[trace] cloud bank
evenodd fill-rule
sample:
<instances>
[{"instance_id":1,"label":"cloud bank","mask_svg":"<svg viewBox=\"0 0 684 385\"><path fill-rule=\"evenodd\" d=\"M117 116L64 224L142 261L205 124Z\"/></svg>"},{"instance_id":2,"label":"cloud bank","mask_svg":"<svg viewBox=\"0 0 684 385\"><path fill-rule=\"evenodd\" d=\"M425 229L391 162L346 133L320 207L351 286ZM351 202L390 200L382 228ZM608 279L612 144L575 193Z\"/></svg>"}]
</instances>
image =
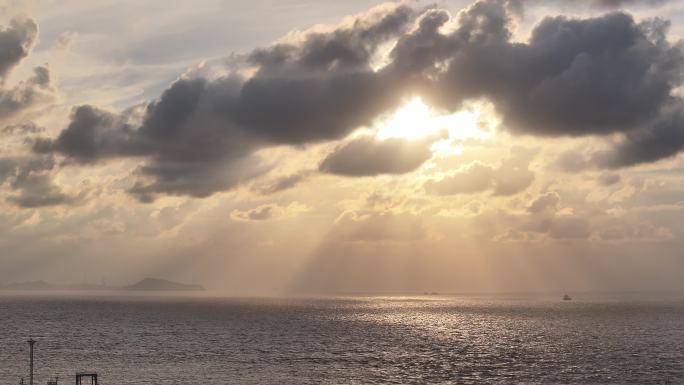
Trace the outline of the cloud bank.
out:
<instances>
[{"instance_id":1,"label":"cloud bank","mask_svg":"<svg viewBox=\"0 0 684 385\"><path fill-rule=\"evenodd\" d=\"M130 192L145 202L164 194L204 197L233 188L264 173L271 166L256 154L260 149L284 145L302 145L342 139L359 127L371 126L378 117L400 105L407 97L417 95L437 108L456 112L468 101L485 99L491 102L502 119L501 127L513 134L553 137L607 136L617 134L620 139L612 148L594 155L591 161L597 167L615 168L655 161L675 155L684 147L682 100L673 92L681 83L684 60L681 43L667 40L668 22L659 19L637 22L629 13L615 12L591 18L546 17L533 28L528 42L513 41L512 5L502 1L480 0L454 16L439 7L419 10L403 5L384 5L328 31L314 31L247 54L239 70L217 78L187 75L179 78L158 99L147 104L140 119L130 110L112 113L92 105L75 106L69 125L55 138L44 138L34 143L35 153L61 155L74 165L97 164L113 158L138 158L141 164L134 172L136 181ZM411 172L430 156L425 144L375 140L355 139L340 146L320 164L320 171L347 176L366 176ZM515 172L507 182L507 172L481 183L482 189L493 188L496 194L512 194L531 181L527 169ZM612 7L617 2L600 2ZM20 30L18 24L7 31Z\"/></svg>"}]
</instances>

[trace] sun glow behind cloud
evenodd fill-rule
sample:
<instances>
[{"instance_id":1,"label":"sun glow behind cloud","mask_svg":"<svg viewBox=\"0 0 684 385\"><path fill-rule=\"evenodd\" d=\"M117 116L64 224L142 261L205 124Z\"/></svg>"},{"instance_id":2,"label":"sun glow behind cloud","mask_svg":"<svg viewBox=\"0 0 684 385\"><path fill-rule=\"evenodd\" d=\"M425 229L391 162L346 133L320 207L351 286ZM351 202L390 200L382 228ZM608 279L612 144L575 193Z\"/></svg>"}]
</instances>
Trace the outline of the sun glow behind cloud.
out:
<instances>
[{"instance_id":1,"label":"sun glow behind cloud","mask_svg":"<svg viewBox=\"0 0 684 385\"><path fill-rule=\"evenodd\" d=\"M410 140L415 140L443 134L443 139L437 141L431 146L431 150L438 154L459 154L463 147L453 141L468 139L487 139L492 136L492 132L481 127L479 123L483 120L484 110L483 106L476 106L450 114L442 114L424 103L420 97L415 97L398 109L391 115L377 124L376 136L378 139L399 138Z\"/></svg>"}]
</instances>

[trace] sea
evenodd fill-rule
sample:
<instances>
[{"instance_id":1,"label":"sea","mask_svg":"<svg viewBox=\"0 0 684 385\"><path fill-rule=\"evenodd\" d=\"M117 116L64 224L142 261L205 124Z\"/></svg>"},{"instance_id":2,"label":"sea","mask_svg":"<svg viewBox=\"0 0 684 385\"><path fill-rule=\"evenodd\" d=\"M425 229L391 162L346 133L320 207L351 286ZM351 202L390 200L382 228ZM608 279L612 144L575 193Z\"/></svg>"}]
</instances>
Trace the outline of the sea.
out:
<instances>
[{"instance_id":1,"label":"sea","mask_svg":"<svg viewBox=\"0 0 684 385\"><path fill-rule=\"evenodd\" d=\"M100 385L181 384L617 384L684 384L684 298L665 294L572 294L573 300L564 302L559 295L431 295L355 296L312 298L227 298L207 293L188 295L124 295L115 293L0 293L0 384L19 384L22 377L28 385L29 359L28 337L35 338L35 384L44 384L57 376L60 384L73 384L75 372L97 372Z\"/></svg>"}]
</instances>

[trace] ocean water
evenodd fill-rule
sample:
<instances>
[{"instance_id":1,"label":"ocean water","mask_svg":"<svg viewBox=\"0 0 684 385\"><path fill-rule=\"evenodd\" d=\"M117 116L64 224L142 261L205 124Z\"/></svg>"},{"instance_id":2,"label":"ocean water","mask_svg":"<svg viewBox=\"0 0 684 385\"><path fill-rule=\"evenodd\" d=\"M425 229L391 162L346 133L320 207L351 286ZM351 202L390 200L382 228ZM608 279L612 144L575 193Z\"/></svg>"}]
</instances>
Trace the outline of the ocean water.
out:
<instances>
[{"instance_id":1,"label":"ocean water","mask_svg":"<svg viewBox=\"0 0 684 385\"><path fill-rule=\"evenodd\" d=\"M36 384L45 384L48 379L59 375L60 383L73 384L75 371L97 371L101 384L328 384L487 383L684 384L684 300L671 297L576 297L574 301L526 296L410 297L360 297L308 299L234 299L210 297L87 295L36 295L0 293L0 384L18 384L20 377L28 377L28 336L36 337Z\"/></svg>"}]
</instances>

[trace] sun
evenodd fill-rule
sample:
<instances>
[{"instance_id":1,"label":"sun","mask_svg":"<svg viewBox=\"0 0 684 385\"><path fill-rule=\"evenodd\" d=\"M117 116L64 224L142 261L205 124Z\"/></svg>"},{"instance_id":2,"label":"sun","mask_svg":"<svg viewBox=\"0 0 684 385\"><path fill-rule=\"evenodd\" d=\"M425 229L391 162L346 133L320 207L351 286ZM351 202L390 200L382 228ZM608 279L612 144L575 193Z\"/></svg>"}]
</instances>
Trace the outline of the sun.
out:
<instances>
[{"instance_id":1,"label":"sun","mask_svg":"<svg viewBox=\"0 0 684 385\"><path fill-rule=\"evenodd\" d=\"M400 138L410 140L415 140L438 135L445 132L449 135L445 140L451 141L470 138L483 138L491 134L480 128L478 123L481 119L482 110L475 108L465 109L452 114L442 114L424 103L420 97L414 97L392 114L376 124L377 129L376 133L377 139Z\"/></svg>"}]
</instances>

